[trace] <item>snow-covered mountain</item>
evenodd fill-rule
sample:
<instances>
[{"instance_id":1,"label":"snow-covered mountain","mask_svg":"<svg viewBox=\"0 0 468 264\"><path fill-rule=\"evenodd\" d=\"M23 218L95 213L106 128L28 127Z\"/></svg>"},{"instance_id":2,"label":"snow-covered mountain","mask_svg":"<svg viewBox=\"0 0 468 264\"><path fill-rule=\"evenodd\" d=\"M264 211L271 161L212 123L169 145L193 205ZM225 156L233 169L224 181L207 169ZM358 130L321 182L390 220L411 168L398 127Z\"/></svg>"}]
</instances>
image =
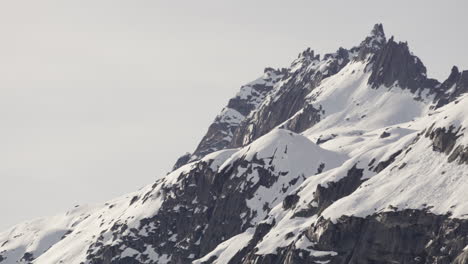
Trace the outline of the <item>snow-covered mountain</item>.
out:
<instances>
[{"instance_id":1,"label":"snow-covered mountain","mask_svg":"<svg viewBox=\"0 0 468 264\"><path fill-rule=\"evenodd\" d=\"M195 151L182 156L168 175L137 191L97 206L79 206L61 215L24 222L0 234L0 263L96 263L242 263L246 264L275 263L438 263L468 264L468 136L464 136L468 123L468 71L460 71L454 66L446 81L441 82L427 77L424 65L409 49L408 44L386 38L381 24L377 24L366 38L357 46L321 56L308 49L301 53L290 67L278 70L267 68L261 77L241 87L240 91L217 116Z\"/></svg>"}]
</instances>

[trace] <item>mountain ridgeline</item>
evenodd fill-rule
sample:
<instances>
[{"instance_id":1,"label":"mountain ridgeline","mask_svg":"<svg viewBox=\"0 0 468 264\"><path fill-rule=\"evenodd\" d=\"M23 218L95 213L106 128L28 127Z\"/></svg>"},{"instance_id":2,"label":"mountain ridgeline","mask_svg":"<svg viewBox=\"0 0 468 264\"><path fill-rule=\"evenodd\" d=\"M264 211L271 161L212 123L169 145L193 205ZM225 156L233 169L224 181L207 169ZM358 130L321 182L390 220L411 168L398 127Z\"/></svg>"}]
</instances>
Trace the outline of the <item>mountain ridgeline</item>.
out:
<instances>
[{"instance_id":1,"label":"mountain ridgeline","mask_svg":"<svg viewBox=\"0 0 468 264\"><path fill-rule=\"evenodd\" d=\"M455 65L444 82L428 78L424 64L411 52L408 44L385 36L382 24L377 24L358 46L321 56L309 48L299 54L289 67L281 69L266 68L262 76L242 87L215 119L193 153L188 153L178 159L172 172L142 189L99 205L75 207L66 213L21 223L0 234L0 264L21 263L113 264L122 263L169 263L174 264L197 263L261 264L274 263L382 264L401 263L468 264L468 136L464 135L468 122L468 71L460 71Z\"/></svg>"}]
</instances>

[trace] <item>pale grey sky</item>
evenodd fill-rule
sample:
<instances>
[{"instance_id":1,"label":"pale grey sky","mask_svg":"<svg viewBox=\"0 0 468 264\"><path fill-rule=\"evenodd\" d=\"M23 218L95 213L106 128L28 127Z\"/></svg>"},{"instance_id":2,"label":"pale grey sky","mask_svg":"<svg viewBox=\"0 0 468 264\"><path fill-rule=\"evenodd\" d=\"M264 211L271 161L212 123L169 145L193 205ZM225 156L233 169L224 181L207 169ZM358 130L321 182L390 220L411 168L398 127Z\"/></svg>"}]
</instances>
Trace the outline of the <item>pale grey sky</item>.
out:
<instances>
[{"instance_id":1,"label":"pale grey sky","mask_svg":"<svg viewBox=\"0 0 468 264\"><path fill-rule=\"evenodd\" d=\"M169 170L179 155L193 150L214 117L243 84L260 76L265 66L285 67L307 46L321 53L334 51L340 46L349 47L359 43L377 21L383 23L387 36L394 35L397 40L408 41L412 51L424 61L431 77L445 78L454 64L468 70L467 1L310 1L123 1L119 0L41 1L11 1L0 1L0 216L0 229L31 218L59 213L77 204L100 202L134 190L151 182Z\"/></svg>"}]
</instances>

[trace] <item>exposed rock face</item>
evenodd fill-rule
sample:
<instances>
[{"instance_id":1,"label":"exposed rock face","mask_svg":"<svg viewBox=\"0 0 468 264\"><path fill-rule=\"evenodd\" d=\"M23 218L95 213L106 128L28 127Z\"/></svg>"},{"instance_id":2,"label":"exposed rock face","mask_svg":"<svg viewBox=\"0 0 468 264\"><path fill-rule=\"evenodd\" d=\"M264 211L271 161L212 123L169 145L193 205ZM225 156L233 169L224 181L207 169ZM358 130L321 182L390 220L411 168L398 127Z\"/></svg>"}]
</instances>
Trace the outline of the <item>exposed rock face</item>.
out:
<instances>
[{"instance_id":1,"label":"exposed rock face","mask_svg":"<svg viewBox=\"0 0 468 264\"><path fill-rule=\"evenodd\" d=\"M214 205L218 186L212 183L215 172L211 169L210 164L200 160L188 173L179 174L180 184L165 187L163 182L159 182L153 185L154 189L159 184L163 184L162 188L155 195L164 197L164 202L159 210L158 214L150 218L141 219L137 229L128 229L125 223L117 223L108 231L101 234L89 248L87 258L90 263L139 263L149 258L149 254L144 252L149 245L160 255L169 254L176 263L190 263L189 254L199 253L201 244L196 242L200 240ZM128 260L120 257L126 248L132 248L140 252L137 258L133 257ZM116 237L116 242L111 245L104 245L101 241L108 235ZM146 195L141 198L145 199Z\"/></svg>"},{"instance_id":2,"label":"exposed rock face","mask_svg":"<svg viewBox=\"0 0 468 264\"><path fill-rule=\"evenodd\" d=\"M300 54L298 58L293 63L281 87L268 97L266 101L260 106L258 110L251 115L241 123L239 128L235 132L234 137L230 145L234 147L242 146L248 144L294 116L296 117L287 123L286 127L296 132L300 132L314 124L320 120L320 110L308 105L309 103L306 96L324 79L337 73L350 61L350 56L347 50L340 48L335 54L327 54L321 61L319 55L314 55L313 51L309 49Z\"/></svg>"},{"instance_id":3,"label":"exposed rock face","mask_svg":"<svg viewBox=\"0 0 468 264\"><path fill-rule=\"evenodd\" d=\"M433 141L433 150L435 151L444 153L448 155L453 149L456 143L457 138L461 136L456 134L460 133L459 132L460 128L459 127L458 131L454 131L454 127L452 125L448 130L447 132L445 128L436 128L431 131L428 131L430 139Z\"/></svg>"},{"instance_id":4,"label":"exposed rock face","mask_svg":"<svg viewBox=\"0 0 468 264\"><path fill-rule=\"evenodd\" d=\"M304 131L320 121L320 116L321 110L319 109L315 109L311 104L307 104L301 111L297 112L294 116L287 120L282 128L285 128L294 132L299 133Z\"/></svg>"},{"instance_id":5,"label":"exposed rock face","mask_svg":"<svg viewBox=\"0 0 468 264\"><path fill-rule=\"evenodd\" d=\"M319 252L325 252L329 254L317 255L310 254L310 250L305 250L291 246L279 250L278 254L264 255L247 254L243 259L232 263L257 264L262 263L282 263L286 264L317 263L323 262L336 264L407 263L440 263L445 264L456 263L464 264L468 263L467 253L463 249L468 241L466 236L461 234L466 234L468 225L467 221L454 220L447 217L434 215L415 210L411 211L378 214L368 218L344 217L335 224L323 219L315 226L311 227L309 232L302 236L311 241L316 241L315 245L310 248ZM315 232L320 229L322 234L318 238Z\"/></svg>"},{"instance_id":6,"label":"exposed rock face","mask_svg":"<svg viewBox=\"0 0 468 264\"><path fill-rule=\"evenodd\" d=\"M306 209L295 211L294 217L310 217L319 214L325 210L329 205L343 197L347 196L358 188L366 179L362 179L363 169L358 169L355 164L347 173L346 177L336 182L331 182L324 186L320 185L317 186L313 196L314 197L311 203L314 206L310 206Z\"/></svg>"},{"instance_id":7,"label":"exposed rock face","mask_svg":"<svg viewBox=\"0 0 468 264\"><path fill-rule=\"evenodd\" d=\"M318 185L314 197L314 202L316 202L318 211L315 213L320 213L330 205L341 198L346 196L350 194L358 188L365 180L361 179L363 174L363 169L359 169L355 166L350 169L345 177L339 181L330 183L326 186Z\"/></svg>"},{"instance_id":8,"label":"exposed rock face","mask_svg":"<svg viewBox=\"0 0 468 264\"><path fill-rule=\"evenodd\" d=\"M272 263L296 264L305 263L319 263L323 262L335 264L408 263L439 263L443 264L458 263L466 263L466 254L463 249L468 241L468 237L460 234L466 234L468 226L468 221L451 219L447 216L440 216L416 210L406 210L408 211L380 213L367 218L349 217L342 217L335 223L322 218L303 235L304 239L314 242L311 249L321 252L328 252L330 253L312 255L309 251L293 247L284 248L274 255L259 256L254 254L246 255L241 263L247 264Z\"/></svg>"},{"instance_id":9,"label":"exposed rock face","mask_svg":"<svg viewBox=\"0 0 468 264\"><path fill-rule=\"evenodd\" d=\"M459 72L458 68L454 66L448 79L441 83L434 79L427 78L427 71L425 67L418 57L414 56L410 51L407 42L395 42L392 36L381 49L374 51L376 55L371 59L371 75L368 82L375 88L382 86L390 87L396 85L402 88L410 90L419 96L423 89L429 89L430 93L435 95L434 100L437 108L447 104L468 91L468 71Z\"/></svg>"},{"instance_id":10,"label":"exposed rock face","mask_svg":"<svg viewBox=\"0 0 468 264\"><path fill-rule=\"evenodd\" d=\"M286 73L286 69L277 70L270 68L266 68L263 76L256 80L241 87L240 92L233 98L229 100L228 104L215 119L208 129L207 133L202 139L193 154L181 156L172 169L174 170L182 166L189 162L197 160L210 153L227 148L231 142L234 134L243 120L260 105L268 94L272 91L274 86L281 80Z\"/></svg>"},{"instance_id":11,"label":"exposed rock face","mask_svg":"<svg viewBox=\"0 0 468 264\"><path fill-rule=\"evenodd\" d=\"M427 88L434 89L438 84L437 80L427 78L426 72L426 68L418 58L410 53L407 43L395 42L393 36L377 53L373 60L372 65L371 74L369 78L369 83L375 88L382 86L390 87L396 84L402 88L410 89L414 93L419 89Z\"/></svg>"},{"instance_id":12,"label":"exposed rock face","mask_svg":"<svg viewBox=\"0 0 468 264\"><path fill-rule=\"evenodd\" d=\"M369 55L371 55L379 51L386 43L386 38L382 24L375 24L369 36L366 37L361 43L358 47L351 49L352 52L358 52L358 55L356 59L359 60L363 61L367 59Z\"/></svg>"},{"instance_id":13,"label":"exposed rock face","mask_svg":"<svg viewBox=\"0 0 468 264\"><path fill-rule=\"evenodd\" d=\"M409 210L397 211L395 207L393 211L378 213L364 218L349 216L343 216L335 222L322 217L299 236L299 240L307 240L310 245L307 251L292 244L278 250L277 254L259 255L252 248L238 263L250 264L267 263L335 263L340 264L361 263L468 263L466 254L463 250L468 243L468 220L454 219L448 215L436 215L423 210ZM344 179L325 188L318 185L315 197L319 208L308 214L295 214L296 217L309 217L322 211L335 201L354 191L361 183L362 170L353 167ZM283 208L290 209L293 203L297 203L297 195L290 195L284 201ZM354 184L354 188L349 184Z\"/></svg>"},{"instance_id":14,"label":"exposed rock face","mask_svg":"<svg viewBox=\"0 0 468 264\"><path fill-rule=\"evenodd\" d=\"M452 263L462 251L466 244L468 238L465 234L468 230L468 221L452 219L447 216L434 215L423 211L413 210L381 213L366 218L342 217L336 224L324 219L309 229L307 235L311 241L317 241L316 250L331 250L335 251L339 254L331 259L330 263ZM320 235L316 234L316 229L322 229Z\"/></svg>"},{"instance_id":15,"label":"exposed rock face","mask_svg":"<svg viewBox=\"0 0 468 264\"><path fill-rule=\"evenodd\" d=\"M190 162L192 155L191 153L187 153L182 156L178 158L174 166L173 165L173 170L175 170Z\"/></svg>"},{"instance_id":16,"label":"exposed rock face","mask_svg":"<svg viewBox=\"0 0 468 264\"><path fill-rule=\"evenodd\" d=\"M433 141L432 146L433 150L439 152L444 153L448 156L447 161L450 162L456 161L460 164L468 164L468 147L461 144L457 144L457 139L463 136L464 128L458 127L456 130L454 126L451 126L447 129L443 127L434 128L434 126L432 126L426 131L425 136L430 138Z\"/></svg>"},{"instance_id":17,"label":"exposed rock face","mask_svg":"<svg viewBox=\"0 0 468 264\"><path fill-rule=\"evenodd\" d=\"M443 82L440 87L436 97L437 103L437 108L445 105L450 102L454 101L456 98L465 93L468 92L468 71L459 72L458 67L454 66L451 71L451 73L446 81Z\"/></svg>"},{"instance_id":18,"label":"exposed rock face","mask_svg":"<svg viewBox=\"0 0 468 264\"><path fill-rule=\"evenodd\" d=\"M386 168L392 163L394 162L396 157L402 153L402 150L398 150L398 151L392 154L387 160L379 162L376 166L374 170L374 171L378 173L379 172Z\"/></svg>"},{"instance_id":19,"label":"exposed rock face","mask_svg":"<svg viewBox=\"0 0 468 264\"><path fill-rule=\"evenodd\" d=\"M253 218L246 204L246 198L252 195L262 184L256 185L237 193L233 187L243 182L244 178L232 177L233 173L244 166L252 166L252 164L241 160L234 163L232 167L217 173L211 169L210 165L200 160L187 174L183 173L179 176L180 184L161 188L161 193L165 198L158 214L151 218L141 219L139 229L129 230L125 236L126 224L116 224L111 235L120 238L111 246L104 246L100 243L101 237L88 249L88 260L92 263L120 263L128 261L117 257L126 248L133 248L143 253L139 255L140 260L149 257L144 254L146 246L151 245L157 253L171 255L173 263L189 263L194 259L202 256L212 250L222 241L245 230L250 226L249 219ZM266 174L268 181L274 181L273 175ZM141 235L141 230L145 230L145 235ZM266 170L261 171L265 173L270 173ZM245 217L241 219L243 213ZM260 160L256 162L264 162Z\"/></svg>"}]
</instances>

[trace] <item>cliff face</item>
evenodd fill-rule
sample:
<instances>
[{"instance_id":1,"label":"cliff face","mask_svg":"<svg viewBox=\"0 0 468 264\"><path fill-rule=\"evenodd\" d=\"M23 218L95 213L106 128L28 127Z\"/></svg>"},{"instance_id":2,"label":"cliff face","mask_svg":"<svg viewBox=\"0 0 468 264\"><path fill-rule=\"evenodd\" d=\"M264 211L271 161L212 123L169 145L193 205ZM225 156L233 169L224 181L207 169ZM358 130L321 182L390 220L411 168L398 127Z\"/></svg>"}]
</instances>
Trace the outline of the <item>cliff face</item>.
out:
<instances>
[{"instance_id":1,"label":"cliff face","mask_svg":"<svg viewBox=\"0 0 468 264\"><path fill-rule=\"evenodd\" d=\"M241 87L240 91L217 116L195 151L179 158L171 174L135 192L96 206L77 207L64 214L22 223L0 234L0 263L289 263L439 263L468 264L468 137L464 136L468 121L468 75L454 67L448 79L442 82L427 77L425 65L410 51L408 44L385 38L382 25L378 23L359 45L321 56L307 48L288 68L278 70L267 68L260 78Z\"/></svg>"}]
</instances>

